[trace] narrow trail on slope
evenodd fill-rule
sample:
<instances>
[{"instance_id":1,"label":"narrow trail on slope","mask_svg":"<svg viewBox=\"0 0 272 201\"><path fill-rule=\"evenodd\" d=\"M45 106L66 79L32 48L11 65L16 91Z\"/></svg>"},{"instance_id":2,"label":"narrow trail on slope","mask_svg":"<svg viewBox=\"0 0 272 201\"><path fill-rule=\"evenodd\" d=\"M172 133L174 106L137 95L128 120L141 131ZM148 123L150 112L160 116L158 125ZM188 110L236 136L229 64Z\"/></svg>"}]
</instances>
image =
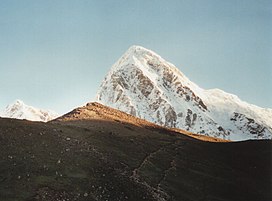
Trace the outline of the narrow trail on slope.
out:
<instances>
[{"instance_id":1,"label":"narrow trail on slope","mask_svg":"<svg viewBox=\"0 0 272 201\"><path fill-rule=\"evenodd\" d=\"M139 166L132 171L132 175L129 177L132 179L136 182L144 186L149 189L152 193L155 199L159 201L165 201L170 199L170 196L165 192L163 188L161 188L161 183L165 180L169 173L170 172L176 168L176 163L175 161L178 154L178 149L180 145L178 142L180 140L176 140L172 142L162 146L157 149L146 156L142 161ZM169 165L169 166L170 167L163 171L163 175L162 176L159 180L158 184L154 187L149 184L144 180L140 178L139 171L155 156L159 152L163 150L167 150L169 147L173 147L173 148L175 151L175 153Z\"/></svg>"},{"instance_id":2,"label":"narrow trail on slope","mask_svg":"<svg viewBox=\"0 0 272 201\"><path fill-rule=\"evenodd\" d=\"M145 157L139 166L132 171L131 179L132 178L136 180L139 180L140 176L139 176L138 172L150 159L160 151L169 146L173 145L176 142L172 142L174 143L171 143L164 145L157 149L153 152L152 152Z\"/></svg>"},{"instance_id":3,"label":"narrow trail on slope","mask_svg":"<svg viewBox=\"0 0 272 201\"><path fill-rule=\"evenodd\" d=\"M179 145L180 146L182 146L186 144L187 143L178 144L177 141L178 143L177 139L172 145L173 145L175 150L175 154L169 165L169 169L168 167L165 171L164 169L163 175L159 181L157 185L157 188L161 190L162 190L161 186L162 182L166 180L167 177L171 171L175 171L176 169L176 158L178 154Z\"/></svg>"}]
</instances>

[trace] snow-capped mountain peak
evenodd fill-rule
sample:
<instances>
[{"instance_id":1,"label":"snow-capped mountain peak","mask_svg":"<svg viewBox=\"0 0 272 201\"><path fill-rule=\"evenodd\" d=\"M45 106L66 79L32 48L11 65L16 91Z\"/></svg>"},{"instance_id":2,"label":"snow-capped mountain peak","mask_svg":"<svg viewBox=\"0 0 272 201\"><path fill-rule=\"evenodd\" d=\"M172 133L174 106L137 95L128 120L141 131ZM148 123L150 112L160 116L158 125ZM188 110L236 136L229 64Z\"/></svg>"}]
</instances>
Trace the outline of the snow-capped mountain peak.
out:
<instances>
[{"instance_id":1,"label":"snow-capped mountain peak","mask_svg":"<svg viewBox=\"0 0 272 201\"><path fill-rule=\"evenodd\" d=\"M96 97L96 101L136 116L164 126L182 128L197 133L218 137L237 140L256 138L271 138L272 134L271 122L267 119L272 116L272 110L267 109L263 109L240 100L237 96L230 94L218 89L204 90L190 80L171 63L168 62L154 52L143 47L139 46L131 46L124 54L112 67L102 83Z\"/></svg>"},{"instance_id":2,"label":"snow-capped mountain peak","mask_svg":"<svg viewBox=\"0 0 272 201\"><path fill-rule=\"evenodd\" d=\"M32 121L41 121L46 122L58 117L58 114L56 112L48 110L40 109L30 106L27 105L22 101L18 99L12 103L7 106L1 113L0 116L2 117L20 119L26 119Z\"/></svg>"},{"instance_id":3,"label":"snow-capped mountain peak","mask_svg":"<svg viewBox=\"0 0 272 201\"><path fill-rule=\"evenodd\" d=\"M21 105L25 105L23 101L18 99L16 100L15 100L13 104Z\"/></svg>"}]
</instances>

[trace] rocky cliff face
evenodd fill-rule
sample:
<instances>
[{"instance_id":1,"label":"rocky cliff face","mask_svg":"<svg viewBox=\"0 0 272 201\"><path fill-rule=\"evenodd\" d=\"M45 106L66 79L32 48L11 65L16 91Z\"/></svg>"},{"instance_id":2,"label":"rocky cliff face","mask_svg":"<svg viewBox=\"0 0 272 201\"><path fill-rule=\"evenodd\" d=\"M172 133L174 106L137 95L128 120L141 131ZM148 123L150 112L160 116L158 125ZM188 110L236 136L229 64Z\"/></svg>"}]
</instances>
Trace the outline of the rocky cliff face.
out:
<instances>
[{"instance_id":1,"label":"rocky cliff face","mask_svg":"<svg viewBox=\"0 0 272 201\"><path fill-rule=\"evenodd\" d=\"M193 132L220 138L238 140L256 138L271 138L272 128L267 125L272 125L269 118L272 117L272 110L268 109L263 109L243 102L235 96L224 92L220 90L204 90L191 81L184 75L172 64L166 61L155 53L140 46L132 46L113 66L103 81L97 94L96 101L120 110L163 126L179 128ZM239 113L239 120L235 120L235 113ZM252 125L252 121L247 119L253 119L256 125ZM256 126L260 125L263 129Z\"/></svg>"}]
</instances>

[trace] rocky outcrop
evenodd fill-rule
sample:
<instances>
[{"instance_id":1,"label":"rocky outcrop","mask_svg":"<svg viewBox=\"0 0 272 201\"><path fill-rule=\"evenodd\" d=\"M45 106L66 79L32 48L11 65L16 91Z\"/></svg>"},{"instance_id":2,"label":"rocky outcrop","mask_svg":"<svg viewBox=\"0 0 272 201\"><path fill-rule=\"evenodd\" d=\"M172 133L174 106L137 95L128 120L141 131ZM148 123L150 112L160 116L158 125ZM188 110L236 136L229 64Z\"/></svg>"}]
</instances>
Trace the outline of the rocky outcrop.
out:
<instances>
[{"instance_id":1,"label":"rocky outcrop","mask_svg":"<svg viewBox=\"0 0 272 201\"><path fill-rule=\"evenodd\" d=\"M246 115L235 112L234 112L232 117L230 119L236 127L240 130L242 130L246 128L250 134L252 134L253 137L257 139L261 139L269 137L269 136L271 132L267 129L270 129L266 127L258 123L253 119L252 118L248 118ZM271 131L272 129L270 127Z\"/></svg>"}]
</instances>

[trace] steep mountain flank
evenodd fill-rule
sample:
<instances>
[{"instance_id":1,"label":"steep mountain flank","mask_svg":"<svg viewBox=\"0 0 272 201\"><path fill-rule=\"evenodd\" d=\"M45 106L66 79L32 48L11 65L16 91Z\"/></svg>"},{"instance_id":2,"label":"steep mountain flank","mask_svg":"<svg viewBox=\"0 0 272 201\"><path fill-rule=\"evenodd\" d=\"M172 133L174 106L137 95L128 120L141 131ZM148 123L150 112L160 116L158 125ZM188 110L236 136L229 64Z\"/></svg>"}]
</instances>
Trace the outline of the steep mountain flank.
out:
<instances>
[{"instance_id":1,"label":"steep mountain flank","mask_svg":"<svg viewBox=\"0 0 272 201\"><path fill-rule=\"evenodd\" d=\"M242 101L236 96L229 94L217 89L205 90L201 88L191 81L172 64L168 62L152 51L139 46L132 46L113 66L103 81L97 93L96 101L138 117L164 126L184 129L196 133L233 140L258 139L271 139L272 133L272 110L260 108ZM252 132L253 125L247 123L247 118L255 120L255 126L260 125L263 129L256 129ZM241 114L239 121L234 120L235 113Z\"/></svg>"}]
</instances>

